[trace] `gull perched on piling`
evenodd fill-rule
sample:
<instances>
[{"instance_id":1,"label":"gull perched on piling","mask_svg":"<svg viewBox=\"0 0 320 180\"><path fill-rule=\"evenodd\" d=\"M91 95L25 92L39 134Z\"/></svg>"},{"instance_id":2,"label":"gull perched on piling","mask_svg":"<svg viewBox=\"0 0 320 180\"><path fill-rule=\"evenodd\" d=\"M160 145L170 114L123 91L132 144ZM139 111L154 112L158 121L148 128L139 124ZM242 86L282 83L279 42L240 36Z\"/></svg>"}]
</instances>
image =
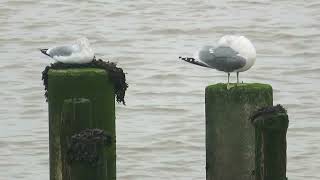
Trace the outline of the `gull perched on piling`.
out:
<instances>
[{"instance_id":1,"label":"gull perched on piling","mask_svg":"<svg viewBox=\"0 0 320 180\"><path fill-rule=\"evenodd\" d=\"M250 40L243 36L229 35L224 35L218 42L216 47L212 46L204 46L201 50L197 52L194 58L182 57L178 57L187 62L197 65L201 66L215 69L221 71L228 72L228 87L229 85L230 72L237 72L237 85L239 82L239 73L247 70L252 67L255 62L256 56L256 51Z\"/></svg>"},{"instance_id":2,"label":"gull perched on piling","mask_svg":"<svg viewBox=\"0 0 320 180\"><path fill-rule=\"evenodd\" d=\"M40 49L41 52L46 55L61 63L76 64L80 64L87 63L91 62L94 58L94 53L91 47L88 39L84 37L83 37L79 39L78 39L76 43L71 45L58 46L47 49Z\"/></svg>"}]
</instances>

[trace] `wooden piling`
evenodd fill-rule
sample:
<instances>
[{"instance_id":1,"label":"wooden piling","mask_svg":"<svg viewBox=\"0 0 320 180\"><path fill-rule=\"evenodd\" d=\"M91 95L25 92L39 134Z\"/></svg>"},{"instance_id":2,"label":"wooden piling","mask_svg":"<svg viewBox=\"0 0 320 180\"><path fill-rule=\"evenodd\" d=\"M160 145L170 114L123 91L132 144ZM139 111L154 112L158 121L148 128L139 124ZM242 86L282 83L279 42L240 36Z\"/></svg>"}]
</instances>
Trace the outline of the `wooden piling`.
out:
<instances>
[{"instance_id":1,"label":"wooden piling","mask_svg":"<svg viewBox=\"0 0 320 180\"><path fill-rule=\"evenodd\" d=\"M48 73L48 92L49 114L49 142L50 164L50 180L66 180L68 174L65 167L67 150L65 146L70 140L70 136L78 131L88 128L98 128L110 133L113 140L112 144L105 149L106 168L107 174L103 180L112 180L116 179L116 154L115 131L115 110L114 87L112 83L108 83L108 75L106 71L102 69L88 68L82 68L80 69L51 69Z\"/></svg>"},{"instance_id":2,"label":"wooden piling","mask_svg":"<svg viewBox=\"0 0 320 180\"><path fill-rule=\"evenodd\" d=\"M272 92L272 88L270 85L262 84L243 84L227 89L227 84L216 84L207 87L205 93L206 128L206 180L254 180L255 151L254 142L255 144L254 129L249 120L250 115L255 111L263 107L272 105L273 101Z\"/></svg>"},{"instance_id":3,"label":"wooden piling","mask_svg":"<svg viewBox=\"0 0 320 180\"><path fill-rule=\"evenodd\" d=\"M251 119L253 124L255 128L256 153L255 162L256 166L255 171L255 180L286 180L286 165L287 159L286 150L287 146L286 139L286 135L289 122L288 117L286 110L279 105L272 107L266 107L261 109L254 113L253 117Z\"/></svg>"}]
</instances>

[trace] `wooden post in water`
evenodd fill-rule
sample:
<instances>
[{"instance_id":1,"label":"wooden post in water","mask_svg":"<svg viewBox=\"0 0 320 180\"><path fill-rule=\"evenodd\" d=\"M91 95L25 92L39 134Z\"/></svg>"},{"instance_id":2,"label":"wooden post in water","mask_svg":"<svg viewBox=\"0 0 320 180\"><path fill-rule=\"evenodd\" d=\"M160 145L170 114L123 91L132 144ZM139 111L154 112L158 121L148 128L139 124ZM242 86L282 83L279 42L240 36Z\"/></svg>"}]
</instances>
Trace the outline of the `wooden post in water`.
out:
<instances>
[{"instance_id":1,"label":"wooden post in water","mask_svg":"<svg viewBox=\"0 0 320 180\"><path fill-rule=\"evenodd\" d=\"M104 131L100 129L93 129L92 112L90 100L82 98L74 98L64 100L62 112L62 123L60 136L62 169L62 180L86 180L90 179L101 180L111 179L107 173L107 164L106 151L108 146L112 144L112 137Z\"/></svg>"},{"instance_id":2,"label":"wooden post in water","mask_svg":"<svg viewBox=\"0 0 320 180\"><path fill-rule=\"evenodd\" d=\"M114 88L112 82L108 83L108 78L107 73L104 69L86 68L79 69L51 69L48 73L48 92L49 114L49 136L50 168L50 180L75 180L72 175L79 179L79 173L86 173L98 180L112 180L116 179L116 155L115 132L115 109ZM97 128L109 133L113 140L111 144L105 148L100 146L96 149L101 158L99 160L101 167L93 167L81 164L77 161L71 164L68 161L68 149L70 149L71 136L79 133L86 128Z\"/></svg>"},{"instance_id":3,"label":"wooden post in water","mask_svg":"<svg viewBox=\"0 0 320 180\"><path fill-rule=\"evenodd\" d=\"M272 88L270 85L262 84L241 84L230 89L227 89L227 84L216 84L207 87L205 93L206 129L206 180L254 180L254 175L253 174L255 167L255 146L254 129L251 124L249 118L252 113L258 109L267 106L271 106L273 102L272 92Z\"/></svg>"},{"instance_id":4,"label":"wooden post in water","mask_svg":"<svg viewBox=\"0 0 320 180\"><path fill-rule=\"evenodd\" d=\"M256 112L251 119L253 124L255 128L256 146L256 154L255 161L256 165L255 172L255 180L286 180L286 165L287 159L286 150L287 146L286 139L286 135L289 122L287 112L282 106L278 105L273 107L266 107L261 109Z\"/></svg>"}]
</instances>

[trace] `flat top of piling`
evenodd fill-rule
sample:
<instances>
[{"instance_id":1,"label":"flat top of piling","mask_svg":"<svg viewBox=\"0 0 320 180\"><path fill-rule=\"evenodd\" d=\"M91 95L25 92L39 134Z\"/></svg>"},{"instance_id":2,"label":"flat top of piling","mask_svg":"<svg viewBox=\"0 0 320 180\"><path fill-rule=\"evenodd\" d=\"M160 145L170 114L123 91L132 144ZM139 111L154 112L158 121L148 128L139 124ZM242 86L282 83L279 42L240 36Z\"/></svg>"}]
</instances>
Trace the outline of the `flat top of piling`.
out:
<instances>
[{"instance_id":1,"label":"flat top of piling","mask_svg":"<svg viewBox=\"0 0 320 180\"><path fill-rule=\"evenodd\" d=\"M227 84L225 83L220 83L216 84L210 85L205 88L208 90L213 90L217 91L222 90L220 91L230 90L228 91L237 90L251 90L268 89L272 89L272 86L268 84L254 83L241 83L237 85L238 84L229 84L229 89L227 89Z\"/></svg>"},{"instance_id":2,"label":"flat top of piling","mask_svg":"<svg viewBox=\"0 0 320 180\"><path fill-rule=\"evenodd\" d=\"M75 76L84 74L88 75L89 74L97 74L106 75L107 72L103 69L95 68L70 68L68 69L50 69L48 72L48 74L53 75L51 74L58 75L73 75Z\"/></svg>"},{"instance_id":3,"label":"flat top of piling","mask_svg":"<svg viewBox=\"0 0 320 180\"><path fill-rule=\"evenodd\" d=\"M126 82L125 74L121 68L117 67L115 63L103 61L102 59L97 59L99 60L94 59L91 63L83 64L66 64L57 62L46 67L42 73L42 77L43 83L45 87L45 94L46 100L48 97L48 93L49 75L53 79L57 78L58 79L62 79L66 77L69 78L83 78L81 77L92 78L103 77L109 84L110 80L113 83L117 102L121 102L125 104L124 98L126 89L128 88L128 84Z\"/></svg>"}]
</instances>

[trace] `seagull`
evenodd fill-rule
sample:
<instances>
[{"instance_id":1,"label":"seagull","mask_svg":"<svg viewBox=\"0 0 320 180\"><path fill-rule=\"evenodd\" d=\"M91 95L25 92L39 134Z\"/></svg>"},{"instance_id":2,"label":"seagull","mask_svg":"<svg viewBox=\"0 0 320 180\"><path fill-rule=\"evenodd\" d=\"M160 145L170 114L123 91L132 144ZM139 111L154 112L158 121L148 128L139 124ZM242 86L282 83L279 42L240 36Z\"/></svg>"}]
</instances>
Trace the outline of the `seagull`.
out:
<instances>
[{"instance_id":1,"label":"seagull","mask_svg":"<svg viewBox=\"0 0 320 180\"><path fill-rule=\"evenodd\" d=\"M239 83L239 72L244 72L251 68L255 62L256 58L256 51L253 45L250 40L243 36L231 35L226 35L221 37L217 43L217 46L213 46L209 45L202 47L196 54L194 58L184 57L178 57L187 62L197 65L205 67L214 69L228 73L228 82L227 87L229 86L230 72L237 72L237 86Z\"/></svg>"},{"instance_id":2,"label":"seagull","mask_svg":"<svg viewBox=\"0 0 320 180\"><path fill-rule=\"evenodd\" d=\"M74 64L80 64L87 63L91 62L94 58L94 53L87 38L85 37L81 37L83 38L79 38L75 44L71 45L58 46L47 49L40 49L41 52L46 55L61 63Z\"/></svg>"}]
</instances>

